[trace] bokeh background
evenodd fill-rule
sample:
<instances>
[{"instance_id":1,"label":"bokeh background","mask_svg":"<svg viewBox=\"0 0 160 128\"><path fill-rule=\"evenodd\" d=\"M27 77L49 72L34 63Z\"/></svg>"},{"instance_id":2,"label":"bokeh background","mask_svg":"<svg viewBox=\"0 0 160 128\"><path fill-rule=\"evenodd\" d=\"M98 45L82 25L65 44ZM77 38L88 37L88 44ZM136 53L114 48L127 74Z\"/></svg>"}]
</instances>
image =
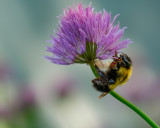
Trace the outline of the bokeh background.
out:
<instances>
[{"instance_id":1,"label":"bokeh background","mask_svg":"<svg viewBox=\"0 0 160 128\"><path fill-rule=\"evenodd\" d=\"M77 1L67 0L0 0L0 128L84 128L150 128L148 124L144 121L131 110L121 103L109 95L100 100L97 97L101 94L92 88L91 80L94 78L89 66L76 64L68 66L54 65L43 57L50 54L45 51L47 46L51 46L46 41L57 27L58 21L57 16L63 13L63 9L67 8ZM120 21L122 27L127 26L124 37L129 37L134 43L130 45L128 49L122 50L132 58L133 62L133 74L130 80L125 86L116 88L115 91L138 106L160 125L160 60L160 49L159 51L160 43L159 39L160 35L160 0L136 0L132 1L124 0L95 0L89 1L80 0L78 1L88 5L91 2L96 11L104 9L112 13L112 19L116 14L120 14L116 22Z\"/></svg>"}]
</instances>

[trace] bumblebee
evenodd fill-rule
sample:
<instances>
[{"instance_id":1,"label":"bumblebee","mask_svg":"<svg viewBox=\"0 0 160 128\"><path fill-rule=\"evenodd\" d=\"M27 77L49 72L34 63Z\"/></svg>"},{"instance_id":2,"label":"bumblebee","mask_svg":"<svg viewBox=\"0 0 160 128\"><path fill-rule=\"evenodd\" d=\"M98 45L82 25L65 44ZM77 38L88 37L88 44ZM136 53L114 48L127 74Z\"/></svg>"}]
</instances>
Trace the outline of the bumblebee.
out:
<instances>
[{"instance_id":1,"label":"bumblebee","mask_svg":"<svg viewBox=\"0 0 160 128\"><path fill-rule=\"evenodd\" d=\"M95 89L101 92L104 92L98 97L100 98L104 97L106 95L111 91L115 89L118 85L122 85L126 83L130 77L132 73L132 63L131 59L125 54L123 53L122 52L118 58L117 53L115 53L114 59L108 67L107 71L101 71L101 70L95 63L95 67L97 71L97 72L99 75L99 77L93 80L92 79L93 86Z\"/></svg>"}]
</instances>

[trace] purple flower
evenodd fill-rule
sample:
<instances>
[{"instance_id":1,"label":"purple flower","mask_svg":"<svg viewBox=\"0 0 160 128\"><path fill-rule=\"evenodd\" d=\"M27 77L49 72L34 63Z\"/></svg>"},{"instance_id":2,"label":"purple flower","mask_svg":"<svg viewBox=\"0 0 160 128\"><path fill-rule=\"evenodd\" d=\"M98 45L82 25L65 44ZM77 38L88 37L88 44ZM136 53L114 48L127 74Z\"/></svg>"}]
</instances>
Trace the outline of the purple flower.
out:
<instances>
[{"instance_id":1,"label":"purple flower","mask_svg":"<svg viewBox=\"0 0 160 128\"><path fill-rule=\"evenodd\" d=\"M51 52L54 55L51 57L46 57L52 62L57 64L66 65L67 65L75 63L88 63L92 62L96 59L98 59L102 60L112 58L112 57L115 53L115 51L120 52L121 49L126 48L129 43L131 43L130 39L127 39L120 41L126 27L125 27L121 29L120 28L119 22L116 26L113 25L118 15L117 14L114 18L112 22L111 19L111 14L104 10L104 12L94 12L94 8L91 7L91 3L88 7L84 7L80 4L79 5L78 3L76 8L74 4L73 7L74 8L64 9L64 14L59 17L60 21L60 22L57 29L56 36L52 36L51 35L52 39L48 41L51 42L52 46L51 47L47 47L47 51Z\"/></svg>"}]
</instances>

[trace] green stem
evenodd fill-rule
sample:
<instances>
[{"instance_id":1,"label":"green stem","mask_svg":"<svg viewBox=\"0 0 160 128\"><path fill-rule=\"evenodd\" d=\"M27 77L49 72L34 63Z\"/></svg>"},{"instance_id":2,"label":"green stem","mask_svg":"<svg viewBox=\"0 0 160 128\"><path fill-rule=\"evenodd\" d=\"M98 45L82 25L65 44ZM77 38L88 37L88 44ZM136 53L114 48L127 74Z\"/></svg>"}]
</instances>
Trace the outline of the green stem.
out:
<instances>
[{"instance_id":1,"label":"green stem","mask_svg":"<svg viewBox=\"0 0 160 128\"><path fill-rule=\"evenodd\" d=\"M141 117L153 128L160 128L152 119L143 112L137 107L133 104L125 99L115 92L113 91L111 91L110 94L118 100L130 108L134 111ZM90 63L90 66L92 71L97 78L99 76L97 72L93 63Z\"/></svg>"}]
</instances>

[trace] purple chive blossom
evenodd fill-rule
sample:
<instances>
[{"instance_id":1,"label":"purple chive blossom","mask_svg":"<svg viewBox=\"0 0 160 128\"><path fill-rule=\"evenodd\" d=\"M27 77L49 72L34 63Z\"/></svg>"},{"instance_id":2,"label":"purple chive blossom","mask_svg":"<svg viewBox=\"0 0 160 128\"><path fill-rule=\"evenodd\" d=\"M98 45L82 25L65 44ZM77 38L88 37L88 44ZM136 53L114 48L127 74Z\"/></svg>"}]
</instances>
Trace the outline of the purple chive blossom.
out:
<instances>
[{"instance_id":1,"label":"purple chive blossom","mask_svg":"<svg viewBox=\"0 0 160 128\"><path fill-rule=\"evenodd\" d=\"M94 8L91 7L91 3L88 7L84 7L80 4L79 5L78 3L76 8L74 4L73 7L74 8L64 9L64 14L59 17L60 21L60 22L57 29L56 36L52 36L51 35L52 39L48 41L51 42L52 46L47 48L47 51L51 52L54 55L51 57L46 57L52 62L57 64L66 65L67 65L75 63L89 63L93 60L98 59L102 60L112 58L112 57L115 53L115 51L120 52L120 50L127 47L127 45L131 43L130 39L126 39L121 41L120 40L123 35L124 31L127 28L125 27L121 29L120 28L119 22L116 26L113 25L118 15L117 14L114 18L112 22L111 19L111 14L104 10L102 14L102 12L94 12Z\"/></svg>"}]
</instances>

